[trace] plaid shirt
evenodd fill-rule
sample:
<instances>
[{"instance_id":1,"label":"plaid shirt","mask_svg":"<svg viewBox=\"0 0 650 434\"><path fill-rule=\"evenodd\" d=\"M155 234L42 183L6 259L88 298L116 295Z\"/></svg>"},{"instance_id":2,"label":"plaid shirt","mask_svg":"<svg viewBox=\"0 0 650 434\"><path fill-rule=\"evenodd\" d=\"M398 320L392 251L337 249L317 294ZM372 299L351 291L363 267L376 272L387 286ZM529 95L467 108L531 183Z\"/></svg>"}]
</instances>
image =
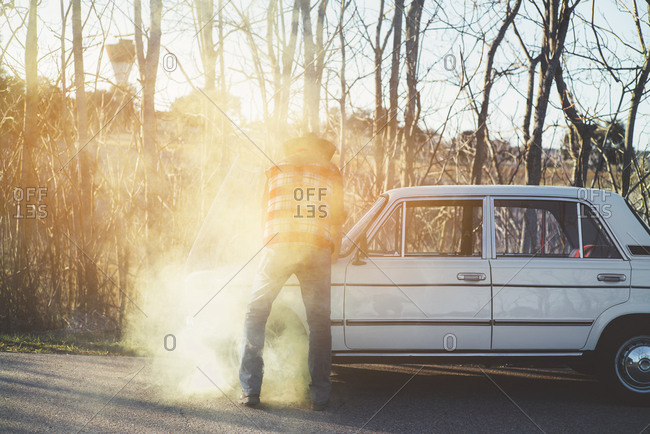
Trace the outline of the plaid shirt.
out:
<instances>
[{"instance_id":1,"label":"plaid shirt","mask_svg":"<svg viewBox=\"0 0 650 434\"><path fill-rule=\"evenodd\" d=\"M333 248L334 244L330 226L342 224L344 220L342 178L338 168L330 161L316 159L304 153L296 153L266 171L267 178L264 198L266 210L266 218L264 228L264 241L270 245L302 245L323 248Z\"/></svg>"}]
</instances>

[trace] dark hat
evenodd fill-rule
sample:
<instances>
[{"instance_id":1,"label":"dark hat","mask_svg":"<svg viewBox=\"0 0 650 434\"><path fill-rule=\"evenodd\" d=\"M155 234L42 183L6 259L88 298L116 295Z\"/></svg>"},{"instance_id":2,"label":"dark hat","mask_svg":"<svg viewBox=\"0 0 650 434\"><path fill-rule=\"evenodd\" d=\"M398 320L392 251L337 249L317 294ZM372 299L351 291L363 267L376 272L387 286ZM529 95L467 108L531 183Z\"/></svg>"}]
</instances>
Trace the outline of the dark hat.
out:
<instances>
[{"instance_id":1,"label":"dark hat","mask_svg":"<svg viewBox=\"0 0 650 434\"><path fill-rule=\"evenodd\" d=\"M327 159L331 159L334 154L337 150L336 146L331 142L325 139L319 137L312 133L296 138L291 139L283 143L283 149L286 155L290 155L301 150L316 151L324 155Z\"/></svg>"}]
</instances>

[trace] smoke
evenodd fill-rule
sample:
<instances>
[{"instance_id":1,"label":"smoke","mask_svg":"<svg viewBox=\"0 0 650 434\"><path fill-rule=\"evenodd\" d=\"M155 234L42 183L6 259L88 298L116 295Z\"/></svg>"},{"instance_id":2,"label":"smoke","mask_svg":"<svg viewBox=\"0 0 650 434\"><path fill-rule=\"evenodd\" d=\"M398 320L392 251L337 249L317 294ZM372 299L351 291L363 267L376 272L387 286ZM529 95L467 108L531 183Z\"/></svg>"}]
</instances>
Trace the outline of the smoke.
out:
<instances>
[{"instance_id":1,"label":"smoke","mask_svg":"<svg viewBox=\"0 0 650 434\"><path fill-rule=\"evenodd\" d=\"M245 312L262 245L261 204L264 175L260 168L248 168L236 161L214 200L185 264L160 264L140 279L137 304L140 309L132 309L129 315L124 340L126 344L153 358L152 382L169 398L204 394L218 396L224 393L232 397L238 393L239 355ZM304 310L298 286L284 287L274 305L267 325L266 342L264 353L265 371L262 394L263 401L300 404L308 401L307 338L303 324Z\"/></svg>"}]
</instances>

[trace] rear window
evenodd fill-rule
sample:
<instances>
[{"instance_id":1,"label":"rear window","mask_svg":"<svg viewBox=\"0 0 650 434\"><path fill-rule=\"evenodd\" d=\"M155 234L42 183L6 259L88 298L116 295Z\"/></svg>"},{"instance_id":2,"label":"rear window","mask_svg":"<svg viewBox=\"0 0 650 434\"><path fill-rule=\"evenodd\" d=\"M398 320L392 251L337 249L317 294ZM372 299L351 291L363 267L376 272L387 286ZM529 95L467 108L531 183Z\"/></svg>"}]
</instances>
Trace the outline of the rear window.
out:
<instances>
[{"instance_id":1,"label":"rear window","mask_svg":"<svg viewBox=\"0 0 650 434\"><path fill-rule=\"evenodd\" d=\"M584 258L603 259L620 259L621 255L593 210L581 203L581 222L583 246L583 252Z\"/></svg>"},{"instance_id":2,"label":"rear window","mask_svg":"<svg viewBox=\"0 0 650 434\"><path fill-rule=\"evenodd\" d=\"M498 257L572 257L577 250L579 255L579 241L577 208L574 202L538 200L516 200L504 199L495 201L495 224L496 252Z\"/></svg>"}]
</instances>

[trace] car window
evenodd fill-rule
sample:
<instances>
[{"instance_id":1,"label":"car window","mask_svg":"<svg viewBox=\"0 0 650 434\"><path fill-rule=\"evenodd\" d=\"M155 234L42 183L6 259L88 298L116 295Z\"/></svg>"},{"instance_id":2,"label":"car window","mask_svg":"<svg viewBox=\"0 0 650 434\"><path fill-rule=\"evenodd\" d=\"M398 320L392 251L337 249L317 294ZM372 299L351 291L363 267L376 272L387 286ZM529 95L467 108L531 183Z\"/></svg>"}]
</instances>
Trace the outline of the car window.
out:
<instances>
[{"instance_id":1,"label":"car window","mask_svg":"<svg viewBox=\"0 0 650 434\"><path fill-rule=\"evenodd\" d=\"M495 235L497 256L552 257L573 257L577 251L579 257L579 245L577 207L575 202L565 201L521 200L504 200L495 200Z\"/></svg>"},{"instance_id":2,"label":"car window","mask_svg":"<svg viewBox=\"0 0 650 434\"><path fill-rule=\"evenodd\" d=\"M402 212L402 203L392 211L390 215L381 225L368 243L368 254L371 256L401 256Z\"/></svg>"},{"instance_id":3,"label":"car window","mask_svg":"<svg viewBox=\"0 0 650 434\"><path fill-rule=\"evenodd\" d=\"M482 242L482 200L458 200L456 201L410 201L406 203L405 246L405 255L416 256L481 256Z\"/></svg>"},{"instance_id":4,"label":"car window","mask_svg":"<svg viewBox=\"0 0 650 434\"><path fill-rule=\"evenodd\" d=\"M583 254L584 258L613 258L620 259L621 255L602 225L592 210L583 204L581 204L581 224L584 253Z\"/></svg>"},{"instance_id":5,"label":"car window","mask_svg":"<svg viewBox=\"0 0 650 434\"><path fill-rule=\"evenodd\" d=\"M358 238L362 233L366 231L376 216L381 210L388 200L387 195L381 195L375 203L364 213L362 218L357 222L347 234L342 237L342 242L340 252L340 256L346 256L356 244Z\"/></svg>"}]
</instances>

